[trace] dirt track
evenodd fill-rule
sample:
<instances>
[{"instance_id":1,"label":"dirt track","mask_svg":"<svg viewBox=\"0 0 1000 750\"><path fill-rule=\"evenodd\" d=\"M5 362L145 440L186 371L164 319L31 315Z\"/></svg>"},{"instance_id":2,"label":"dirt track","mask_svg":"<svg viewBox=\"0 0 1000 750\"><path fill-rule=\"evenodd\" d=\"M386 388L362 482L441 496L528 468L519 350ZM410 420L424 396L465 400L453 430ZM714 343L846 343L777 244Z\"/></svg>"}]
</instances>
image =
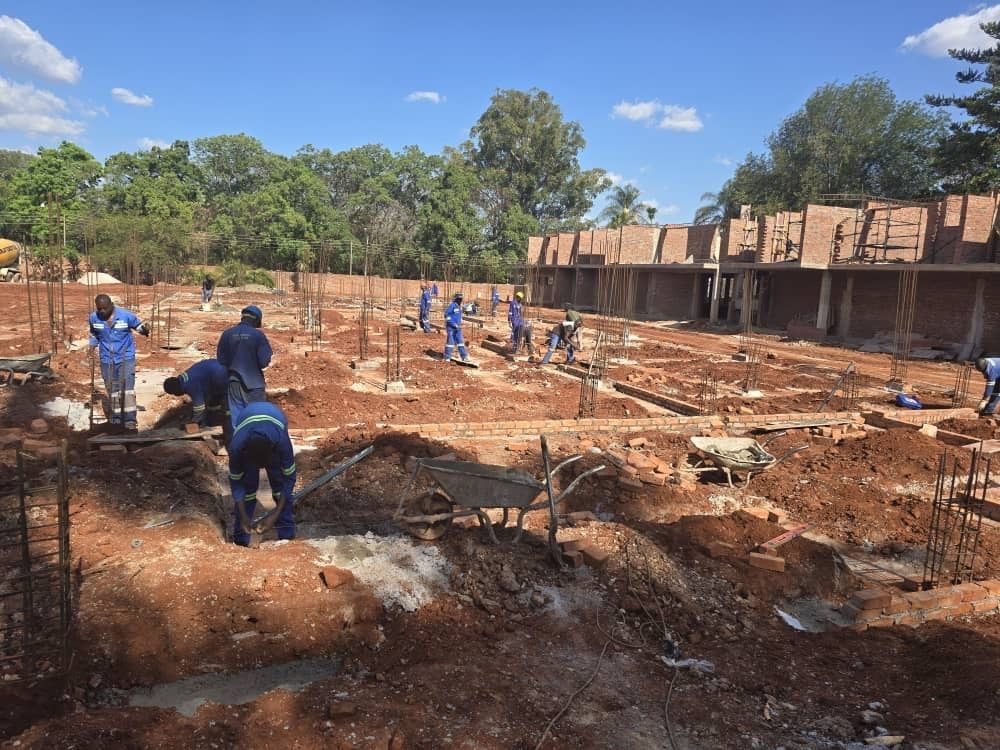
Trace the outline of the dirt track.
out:
<instances>
[{"instance_id":1,"label":"dirt track","mask_svg":"<svg viewBox=\"0 0 1000 750\"><path fill-rule=\"evenodd\" d=\"M737 558L710 558L705 549L715 540L749 549L782 531L740 508L769 507L816 524L815 532L891 566L915 565L926 542L939 442L917 432L890 430L830 447L803 429L777 440L776 451L805 442L811 446L774 471L730 490L714 474L626 493L613 478L587 481L562 509L597 513L560 536L587 541L610 555L604 567L557 570L547 559L545 513L529 514L525 543L492 547L476 527L457 523L437 544L414 545L390 523L412 459L455 452L458 458L516 466L539 476L539 450L511 451L504 441L434 441L381 429L378 425L576 416L580 387L576 378L472 348L481 370L464 370L428 357L443 337L403 332L403 394L379 391L380 370L357 373L347 365L357 354L356 307L331 302L318 352L298 326L294 306L278 307L269 295L220 289L223 312L200 313L194 289L173 289L171 342L182 349L162 350L140 340L139 368L150 378L140 396L142 427L176 415L177 400L158 392L158 380L213 352L218 335L248 302L261 303L275 355L267 385L294 427L341 428L297 456L303 483L374 439L376 452L299 509L300 539L243 550L222 541L228 508L219 498L220 459L201 445L148 449L124 455L87 454L85 435L50 417L51 435L69 437L73 466L74 655L68 687L48 681L5 689L0 715L2 736L24 747L210 747L533 748L551 719L593 675L549 733L543 747L663 748L671 731L680 748L844 748L868 736L860 712L876 701L887 731L907 736L905 747L986 748L1000 746L995 685L1000 677L1000 617L877 630L798 632L783 624L774 611L822 598L835 607L863 585L828 545L803 536L786 545L787 573L762 571ZM721 409L812 413L848 360L873 382L888 375L888 356L772 341L758 401L741 399L733 335L639 325L635 366L610 373L617 379L680 398L693 399L706 361L719 372ZM338 658L337 672L298 691L272 690L243 705L207 704L190 717L162 708L123 707L127 690L183 678L318 657ZM83 349L57 354L55 384L5 389L2 427L23 427L55 396L87 401L91 374ZM625 439L647 438L643 451L673 466L691 450L685 437L651 433L553 437L556 458L583 451L582 469L603 460L588 448L621 448ZM601 391L602 414L639 416L663 412L653 404ZM945 390L955 378L948 364L912 364L911 380ZM983 531L979 575L997 577L1000 536L991 522ZM86 288L67 289L67 315L77 342L85 335ZM0 334L0 355L32 350L29 326L24 320ZM685 657L711 661L714 673L668 668L662 660L675 643ZM329 589L319 572L330 567L350 570L345 583ZM0 303L13 308L24 288L0 286ZM885 406L889 395L869 383L861 399ZM372 357L378 359L380 332L372 328ZM170 525L142 528L165 517Z\"/></svg>"}]
</instances>

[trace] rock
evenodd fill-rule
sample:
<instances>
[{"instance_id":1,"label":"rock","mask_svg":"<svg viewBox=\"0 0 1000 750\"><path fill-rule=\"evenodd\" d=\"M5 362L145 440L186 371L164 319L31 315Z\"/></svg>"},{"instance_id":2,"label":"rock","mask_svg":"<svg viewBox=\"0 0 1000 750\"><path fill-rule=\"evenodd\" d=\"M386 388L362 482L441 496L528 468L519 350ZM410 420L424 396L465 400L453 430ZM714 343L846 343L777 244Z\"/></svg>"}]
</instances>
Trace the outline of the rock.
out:
<instances>
[{"instance_id":1,"label":"rock","mask_svg":"<svg viewBox=\"0 0 1000 750\"><path fill-rule=\"evenodd\" d=\"M901 735L882 735L884 736L873 737L865 739L865 744L869 746L882 747L895 747L900 745L905 741L905 736Z\"/></svg>"},{"instance_id":2,"label":"rock","mask_svg":"<svg viewBox=\"0 0 1000 750\"><path fill-rule=\"evenodd\" d=\"M95 689L99 688L102 683L102 679L101 675L95 674L89 679L88 684L91 689Z\"/></svg>"},{"instance_id":3,"label":"rock","mask_svg":"<svg viewBox=\"0 0 1000 750\"><path fill-rule=\"evenodd\" d=\"M39 435L47 433L49 430L49 426L45 419L37 418L31 421L29 428L29 432L34 435Z\"/></svg>"},{"instance_id":4,"label":"rock","mask_svg":"<svg viewBox=\"0 0 1000 750\"><path fill-rule=\"evenodd\" d=\"M334 589L351 582L355 579L351 571L331 566L323 568L319 573L325 585L329 589Z\"/></svg>"},{"instance_id":5,"label":"rock","mask_svg":"<svg viewBox=\"0 0 1000 750\"><path fill-rule=\"evenodd\" d=\"M532 607L540 608L544 606L546 602L544 597L540 591L536 590L531 593L530 599L530 603Z\"/></svg>"},{"instance_id":6,"label":"rock","mask_svg":"<svg viewBox=\"0 0 1000 750\"><path fill-rule=\"evenodd\" d=\"M884 722L884 716L878 712L866 709L861 712L861 719L864 724L869 725L876 725Z\"/></svg>"},{"instance_id":7,"label":"rock","mask_svg":"<svg viewBox=\"0 0 1000 750\"><path fill-rule=\"evenodd\" d=\"M646 445L648 441L642 437L637 437L627 441L628 448L640 448Z\"/></svg>"},{"instance_id":8,"label":"rock","mask_svg":"<svg viewBox=\"0 0 1000 750\"><path fill-rule=\"evenodd\" d=\"M494 615L501 613L501 605L496 601L480 596L477 591L473 596L473 600L476 605L488 613Z\"/></svg>"},{"instance_id":9,"label":"rock","mask_svg":"<svg viewBox=\"0 0 1000 750\"><path fill-rule=\"evenodd\" d=\"M515 593L519 591L521 587L510 567L505 564L501 569L498 579L498 583L503 590L509 593Z\"/></svg>"}]
</instances>

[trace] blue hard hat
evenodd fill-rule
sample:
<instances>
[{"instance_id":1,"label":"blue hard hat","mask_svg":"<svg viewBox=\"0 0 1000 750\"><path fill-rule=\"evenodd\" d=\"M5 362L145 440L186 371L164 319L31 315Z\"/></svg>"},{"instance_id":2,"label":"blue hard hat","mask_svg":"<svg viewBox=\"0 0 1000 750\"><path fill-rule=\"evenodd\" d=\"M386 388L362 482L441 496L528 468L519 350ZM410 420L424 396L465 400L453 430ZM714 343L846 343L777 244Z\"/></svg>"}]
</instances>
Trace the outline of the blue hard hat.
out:
<instances>
[{"instance_id":1,"label":"blue hard hat","mask_svg":"<svg viewBox=\"0 0 1000 750\"><path fill-rule=\"evenodd\" d=\"M253 318L256 322L257 328L262 324L262 312L258 306L254 305L249 305L241 310L241 316L245 318Z\"/></svg>"}]
</instances>

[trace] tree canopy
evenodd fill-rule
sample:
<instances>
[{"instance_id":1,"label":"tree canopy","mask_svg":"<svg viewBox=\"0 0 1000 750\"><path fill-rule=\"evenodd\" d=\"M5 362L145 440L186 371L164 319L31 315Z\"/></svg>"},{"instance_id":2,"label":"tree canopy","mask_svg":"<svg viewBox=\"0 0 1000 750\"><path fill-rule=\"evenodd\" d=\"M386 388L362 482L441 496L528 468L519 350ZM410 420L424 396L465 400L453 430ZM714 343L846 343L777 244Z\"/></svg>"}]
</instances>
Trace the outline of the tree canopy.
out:
<instances>
[{"instance_id":1,"label":"tree canopy","mask_svg":"<svg viewBox=\"0 0 1000 750\"><path fill-rule=\"evenodd\" d=\"M730 216L741 203L749 203L767 211L797 209L823 195L864 193L903 199L924 199L938 193L941 185L933 162L938 142L945 131L947 118L917 102L898 100L885 79L866 75L846 84L829 83L816 90L798 111L789 116L767 140L768 154L749 154L717 196Z\"/></svg>"}]
</instances>

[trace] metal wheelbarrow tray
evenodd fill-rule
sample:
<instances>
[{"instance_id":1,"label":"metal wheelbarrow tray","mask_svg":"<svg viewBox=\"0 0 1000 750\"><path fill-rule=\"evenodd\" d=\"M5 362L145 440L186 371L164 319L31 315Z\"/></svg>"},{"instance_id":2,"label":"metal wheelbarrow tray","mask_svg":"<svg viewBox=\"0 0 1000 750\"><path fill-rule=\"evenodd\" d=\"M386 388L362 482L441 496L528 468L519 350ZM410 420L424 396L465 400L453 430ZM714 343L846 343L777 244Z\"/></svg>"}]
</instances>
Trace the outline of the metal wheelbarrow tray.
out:
<instances>
[{"instance_id":1,"label":"metal wheelbarrow tray","mask_svg":"<svg viewBox=\"0 0 1000 750\"><path fill-rule=\"evenodd\" d=\"M733 486L732 471L746 472L745 484L748 484L752 475L769 470L782 461L809 446L806 445L796 447L779 458L766 451L762 445L752 438L738 437L714 437L694 436L689 438L691 442L708 463L725 474L730 487ZM770 439L786 434L781 432Z\"/></svg>"},{"instance_id":2,"label":"metal wheelbarrow tray","mask_svg":"<svg viewBox=\"0 0 1000 750\"><path fill-rule=\"evenodd\" d=\"M6 386L17 382L14 378L14 373L23 374L28 376L23 382L33 379L50 379L56 377L49 365L52 356L52 352L32 355L13 357L0 357L0 386Z\"/></svg>"},{"instance_id":3,"label":"metal wheelbarrow tray","mask_svg":"<svg viewBox=\"0 0 1000 750\"><path fill-rule=\"evenodd\" d=\"M507 467L470 462L429 459L418 460L417 465L400 499L395 520L405 524L410 534L421 540L432 541L444 535L455 518L474 515L493 543L499 543L491 521L484 509L503 509L500 528L506 527L511 509L517 509L516 530L513 542L518 542L523 534L523 519L528 512L548 508L550 512L550 548L554 545L558 522L555 506L573 491L586 478L602 470L603 465L581 473L558 495L552 489L552 479L562 469L583 457L578 455L567 458L550 471L546 437L540 436L545 481L539 481L525 472ZM410 491L418 475L425 470L439 486L411 498ZM546 498L535 501L543 491Z\"/></svg>"}]
</instances>

